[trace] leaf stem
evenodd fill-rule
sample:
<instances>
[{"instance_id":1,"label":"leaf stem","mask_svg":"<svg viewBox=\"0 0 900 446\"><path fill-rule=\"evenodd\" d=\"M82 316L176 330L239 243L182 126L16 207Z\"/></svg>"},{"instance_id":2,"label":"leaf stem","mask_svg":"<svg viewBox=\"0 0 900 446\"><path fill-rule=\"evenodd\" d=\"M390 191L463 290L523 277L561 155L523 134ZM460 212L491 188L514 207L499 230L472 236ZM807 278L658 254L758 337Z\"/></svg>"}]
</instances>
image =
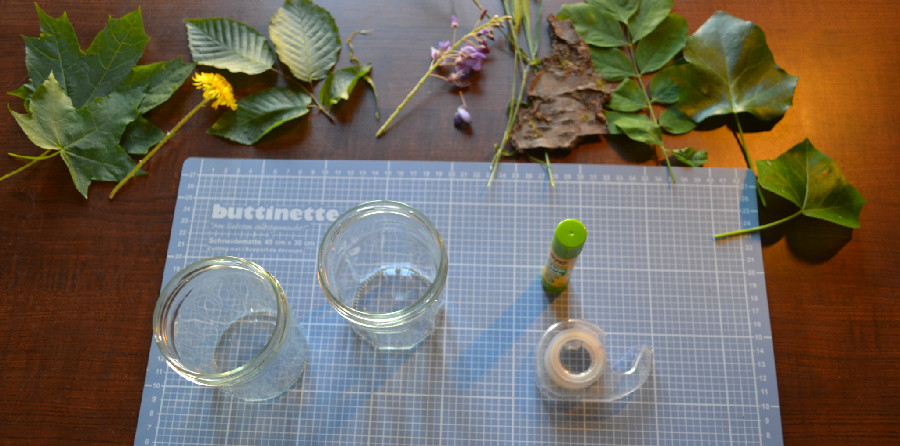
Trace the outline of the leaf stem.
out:
<instances>
[{"instance_id":1,"label":"leaf stem","mask_svg":"<svg viewBox=\"0 0 900 446\"><path fill-rule=\"evenodd\" d=\"M623 31L628 42L627 45L629 52L629 58L633 72L633 80L637 83L644 98L647 109L648 116L659 131L660 135L660 143L659 148L663 154L670 180L673 184L676 182L669 157L669 151L662 140L662 135L661 126L654 110L652 101L648 93L634 55L635 51L635 46L631 40L630 32Z\"/></svg>"},{"instance_id":2,"label":"leaf stem","mask_svg":"<svg viewBox=\"0 0 900 446\"><path fill-rule=\"evenodd\" d=\"M135 176L142 166L168 141L173 137L188 120L210 101L210 99L205 98L199 103L174 126L163 138L163 139L152 148L134 167L123 179L118 182L109 195L108 199L113 199L116 194L122 186Z\"/></svg>"},{"instance_id":3,"label":"leaf stem","mask_svg":"<svg viewBox=\"0 0 900 446\"><path fill-rule=\"evenodd\" d=\"M746 162L748 167L754 174L758 176L747 146L744 133L737 113L732 111L739 137L739 142ZM757 179L756 186L757 194L762 205L766 207L766 203L761 186Z\"/></svg>"},{"instance_id":4,"label":"leaf stem","mask_svg":"<svg viewBox=\"0 0 900 446\"><path fill-rule=\"evenodd\" d=\"M30 167L36 163L53 157L58 155L62 152L59 150L46 149L40 156L34 157L27 157L10 153L9 155L16 158L25 159L30 159L30 162L7 174L1 177L0 176L0 181L5 180L25 170Z\"/></svg>"},{"instance_id":5,"label":"leaf stem","mask_svg":"<svg viewBox=\"0 0 900 446\"><path fill-rule=\"evenodd\" d=\"M719 240L736 236L747 234L764 230L786 222L802 214L803 210L799 210L793 214L779 220L763 225L751 228L718 234L714 236L715 240Z\"/></svg>"},{"instance_id":6,"label":"leaf stem","mask_svg":"<svg viewBox=\"0 0 900 446\"><path fill-rule=\"evenodd\" d=\"M501 16L492 18L465 35L457 41L437 59L432 62L426 72L398 106L390 115L385 122L376 133L376 138L380 137L386 130L393 121L397 115L406 105L412 97L421 87L424 83L449 55L468 39L477 35L480 30L495 26L495 25L510 18L510 16Z\"/></svg>"},{"instance_id":7,"label":"leaf stem","mask_svg":"<svg viewBox=\"0 0 900 446\"><path fill-rule=\"evenodd\" d=\"M310 96L316 108L326 116L332 124L336 123L334 116L322 105L318 98L305 84L291 76L286 75L285 73L277 68L273 67L270 69L287 80L297 86L307 94Z\"/></svg>"}]
</instances>

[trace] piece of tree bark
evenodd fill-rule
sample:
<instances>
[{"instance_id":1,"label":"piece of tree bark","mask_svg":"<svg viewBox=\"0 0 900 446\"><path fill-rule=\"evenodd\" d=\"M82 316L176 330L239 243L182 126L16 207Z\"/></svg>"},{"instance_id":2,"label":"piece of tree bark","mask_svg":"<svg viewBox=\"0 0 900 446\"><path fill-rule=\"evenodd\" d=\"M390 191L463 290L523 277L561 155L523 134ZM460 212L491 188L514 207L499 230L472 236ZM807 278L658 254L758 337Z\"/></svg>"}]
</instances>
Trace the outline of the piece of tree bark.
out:
<instances>
[{"instance_id":1,"label":"piece of tree bark","mask_svg":"<svg viewBox=\"0 0 900 446\"><path fill-rule=\"evenodd\" d=\"M609 99L609 90L594 70L589 49L568 20L558 21L552 13L547 19L550 26L551 54L542 59L541 67L532 80L527 91L529 106L520 107L511 137L512 144L519 151L534 149L573 149L586 137L608 133L608 128L602 112L603 106Z\"/></svg>"}]
</instances>

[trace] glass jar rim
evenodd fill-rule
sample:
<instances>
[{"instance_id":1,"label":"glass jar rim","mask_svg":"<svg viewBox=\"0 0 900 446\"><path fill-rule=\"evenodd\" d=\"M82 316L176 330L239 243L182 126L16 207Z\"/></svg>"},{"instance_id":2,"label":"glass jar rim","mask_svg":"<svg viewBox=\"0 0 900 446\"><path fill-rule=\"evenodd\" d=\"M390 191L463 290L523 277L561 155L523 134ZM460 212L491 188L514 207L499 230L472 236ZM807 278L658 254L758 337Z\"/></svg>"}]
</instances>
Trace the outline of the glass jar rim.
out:
<instances>
[{"instance_id":1,"label":"glass jar rim","mask_svg":"<svg viewBox=\"0 0 900 446\"><path fill-rule=\"evenodd\" d=\"M275 354L287 335L290 322L290 312L284 291L277 279L256 263L245 259L229 256L222 256L202 259L185 266L167 283L160 294L155 307L153 317L154 340L160 352L168 364L179 374L189 380L199 384L214 386L222 386L238 384L247 381L255 376L266 362ZM168 310L172 307L184 286L191 280L203 272L220 268L233 268L247 271L257 276L270 286L276 301L276 323L263 348L251 359L238 367L219 373L199 373L183 365L173 347L166 342L170 332L171 321L167 321Z\"/></svg>"},{"instance_id":2,"label":"glass jar rim","mask_svg":"<svg viewBox=\"0 0 900 446\"><path fill-rule=\"evenodd\" d=\"M438 302L447 278L449 261L445 243L432 221L420 211L405 203L389 200L375 200L361 203L345 211L333 222L323 237L318 249L317 262L317 275L320 286L330 304L345 318L359 325L374 329L398 327L425 313L433 303ZM368 313L351 307L335 296L330 286L324 264L324 255L347 224L373 214L395 214L410 218L419 223L426 229L439 248L439 257L434 278L428 288L416 302L398 310L385 313Z\"/></svg>"}]
</instances>

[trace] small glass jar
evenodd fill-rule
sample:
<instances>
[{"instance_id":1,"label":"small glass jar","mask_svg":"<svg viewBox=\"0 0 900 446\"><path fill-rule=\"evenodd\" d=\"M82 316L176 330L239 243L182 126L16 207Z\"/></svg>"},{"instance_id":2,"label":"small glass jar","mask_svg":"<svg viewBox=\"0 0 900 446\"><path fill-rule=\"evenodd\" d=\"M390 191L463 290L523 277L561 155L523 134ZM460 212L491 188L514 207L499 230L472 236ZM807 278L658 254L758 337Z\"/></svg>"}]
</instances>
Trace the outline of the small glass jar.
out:
<instances>
[{"instance_id":1,"label":"small glass jar","mask_svg":"<svg viewBox=\"0 0 900 446\"><path fill-rule=\"evenodd\" d=\"M319 283L327 299L334 309L346 319L357 334L377 349L398 350L411 350L431 334L443 302L443 292L448 272L448 256L443 240L431 221L420 212L406 204L390 201L376 201L361 204L348 210L337 219L325 234L319 247L317 263Z\"/></svg>"},{"instance_id":2,"label":"small glass jar","mask_svg":"<svg viewBox=\"0 0 900 446\"><path fill-rule=\"evenodd\" d=\"M164 288L156 304L153 320L155 342L169 366L184 378L201 385L216 387L242 400L257 401L271 399L287 391L301 376L307 363L308 345L298 325L294 323L283 289L276 279L255 263L235 257L215 257L192 263L175 275Z\"/></svg>"}]
</instances>

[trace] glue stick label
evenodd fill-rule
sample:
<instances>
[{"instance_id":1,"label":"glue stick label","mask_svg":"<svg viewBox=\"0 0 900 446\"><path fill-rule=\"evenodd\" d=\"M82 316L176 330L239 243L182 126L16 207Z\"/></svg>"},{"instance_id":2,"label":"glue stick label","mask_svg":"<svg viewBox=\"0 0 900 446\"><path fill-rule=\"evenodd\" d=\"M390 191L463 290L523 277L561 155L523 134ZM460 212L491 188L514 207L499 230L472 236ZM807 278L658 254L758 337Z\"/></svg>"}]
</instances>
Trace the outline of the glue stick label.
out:
<instances>
[{"instance_id":1,"label":"glue stick label","mask_svg":"<svg viewBox=\"0 0 900 446\"><path fill-rule=\"evenodd\" d=\"M542 277L547 286L551 288L565 288L570 274L576 263L577 257L568 259L560 258L551 250L549 254L547 262L542 273Z\"/></svg>"}]
</instances>

